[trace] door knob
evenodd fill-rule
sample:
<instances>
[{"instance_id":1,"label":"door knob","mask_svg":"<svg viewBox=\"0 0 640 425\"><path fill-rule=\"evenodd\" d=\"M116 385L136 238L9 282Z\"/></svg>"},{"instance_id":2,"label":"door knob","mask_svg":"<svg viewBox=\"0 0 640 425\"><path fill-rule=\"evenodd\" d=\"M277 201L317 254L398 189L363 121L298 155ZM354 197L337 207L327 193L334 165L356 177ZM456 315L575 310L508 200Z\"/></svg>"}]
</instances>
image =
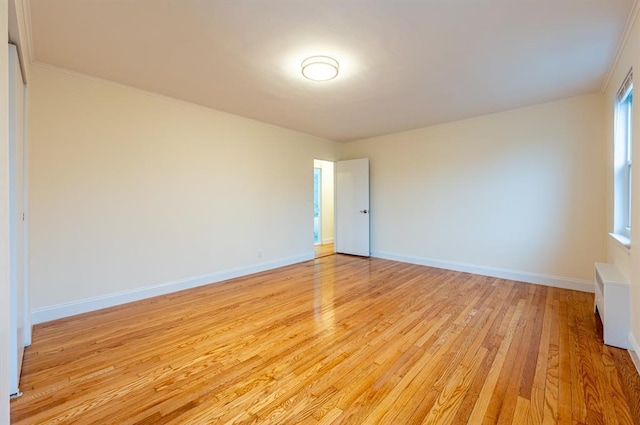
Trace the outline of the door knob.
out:
<instances>
[{"instance_id":1,"label":"door knob","mask_svg":"<svg viewBox=\"0 0 640 425\"><path fill-rule=\"evenodd\" d=\"M364 209L365 210L360 210L361 213L367 214L368 212L368 210Z\"/></svg>"}]
</instances>

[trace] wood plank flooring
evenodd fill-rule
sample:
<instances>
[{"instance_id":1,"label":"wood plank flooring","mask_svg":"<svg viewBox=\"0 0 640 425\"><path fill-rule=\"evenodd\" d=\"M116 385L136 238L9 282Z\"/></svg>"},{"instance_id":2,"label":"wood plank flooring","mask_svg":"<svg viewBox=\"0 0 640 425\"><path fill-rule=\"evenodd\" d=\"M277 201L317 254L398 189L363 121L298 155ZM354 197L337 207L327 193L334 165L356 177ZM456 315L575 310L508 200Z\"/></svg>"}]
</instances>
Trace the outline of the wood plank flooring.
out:
<instances>
[{"instance_id":1,"label":"wood plank flooring","mask_svg":"<svg viewBox=\"0 0 640 425\"><path fill-rule=\"evenodd\" d=\"M301 264L35 326L33 345L26 350L21 386L24 396L11 402L12 423L19 424L320 424L640 424L640 381L627 352L603 345L601 325L592 310L594 295L382 260L332 255Z\"/></svg>"},{"instance_id":2,"label":"wood plank flooring","mask_svg":"<svg viewBox=\"0 0 640 425\"><path fill-rule=\"evenodd\" d=\"M314 247L315 255L315 259L320 258L331 255L334 255L334 245L335 244L331 243L329 244L315 245Z\"/></svg>"}]
</instances>

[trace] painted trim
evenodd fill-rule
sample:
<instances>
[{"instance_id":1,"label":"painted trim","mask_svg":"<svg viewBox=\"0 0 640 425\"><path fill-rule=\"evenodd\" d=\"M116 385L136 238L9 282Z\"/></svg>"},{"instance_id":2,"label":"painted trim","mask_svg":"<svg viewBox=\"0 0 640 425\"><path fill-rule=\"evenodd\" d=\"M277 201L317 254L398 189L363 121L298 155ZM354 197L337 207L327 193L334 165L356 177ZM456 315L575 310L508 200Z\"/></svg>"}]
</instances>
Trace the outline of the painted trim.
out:
<instances>
[{"instance_id":1,"label":"painted trim","mask_svg":"<svg viewBox=\"0 0 640 425\"><path fill-rule=\"evenodd\" d=\"M8 19L0 23L0 32L2 40L0 50L0 90L3 94L0 103L0 231L0 423L6 424L10 423L9 380L10 367L8 363L10 323L10 283L9 260L10 251L9 232L10 191L9 166L9 104L8 99L9 81L8 23ZM7 17L7 2L1 2L3 7L2 14Z\"/></svg>"},{"instance_id":2,"label":"painted trim","mask_svg":"<svg viewBox=\"0 0 640 425\"><path fill-rule=\"evenodd\" d=\"M330 244L334 243L334 238L323 238L322 244Z\"/></svg>"},{"instance_id":3,"label":"painted trim","mask_svg":"<svg viewBox=\"0 0 640 425\"><path fill-rule=\"evenodd\" d=\"M635 0L633 4L624 29L623 35L617 47L614 58L608 70L604 81L601 88L601 92L605 93L620 59L630 36L632 28L635 24L640 8L640 0Z\"/></svg>"},{"instance_id":4,"label":"painted trim","mask_svg":"<svg viewBox=\"0 0 640 425\"><path fill-rule=\"evenodd\" d=\"M629 342L629 347L628 351L634 364L639 375L640 375L640 346L630 331L628 338Z\"/></svg>"},{"instance_id":5,"label":"painted trim","mask_svg":"<svg viewBox=\"0 0 640 425\"><path fill-rule=\"evenodd\" d=\"M595 289L594 282L585 280L554 276L493 267L428 258L410 256L378 251L372 251L372 256L378 258L444 269L469 273L523 282L560 288L580 291L594 293Z\"/></svg>"},{"instance_id":6,"label":"painted trim","mask_svg":"<svg viewBox=\"0 0 640 425\"><path fill-rule=\"evenodd\" d=\"M621 235L613 233L609 233L610 238L614 241L619 248L623 250L623 252L627 254L628 256L630 253L630 240L628 237Z\"/></svg>"},{"instance_id":7,"label":"painted trim","mask_svg":"<svg viewBox=\"0 0 640 425\"><path fill-rule=\"evenodd\" d=\"M301 255L288 257L281 259L238 268L230 269L198 276L191 277L131 290L118 292L38 309L32 310L32 322L36 324L123 304L136 301L219 282L281 267L314 259L314 252Z\"/></svg>"},{"instance_id":8,"label":"painted trim","mask_svg":"<svg viewBox=\"0 0 640 425\"><path fill-rule=\"evenodd\" d=\"M24 302L25 301L24 311L27 312L31 311L31 305L29 265L29 224L30 220L29 199L29 162L28 123L29 125L28 112L28 92L29 88L27 84L24 84L23 115L23 135L24 139L23 164L24 175L23 190L23 211L24 215L23 232L23 257L24 261L23 270L23 276L25 288ZM24 321L24 341L25 347L32 345L32 323L30 314L25 314Z\"/></svg>"},{"instance_id":9,"label":"painted trim","mask_svg":"<svg viewBox=\"0 0 640 425\"><path fill-rule=\"evenodd\" d=\"M24 0L22 5L23 9L23 15L25 27L25 31L26 37L27 47L29 55L29 60L32 65L35 61L35 54L33 46L33 39L32 24L31 13L30 0Z\"/></svg>"}]
</instances>

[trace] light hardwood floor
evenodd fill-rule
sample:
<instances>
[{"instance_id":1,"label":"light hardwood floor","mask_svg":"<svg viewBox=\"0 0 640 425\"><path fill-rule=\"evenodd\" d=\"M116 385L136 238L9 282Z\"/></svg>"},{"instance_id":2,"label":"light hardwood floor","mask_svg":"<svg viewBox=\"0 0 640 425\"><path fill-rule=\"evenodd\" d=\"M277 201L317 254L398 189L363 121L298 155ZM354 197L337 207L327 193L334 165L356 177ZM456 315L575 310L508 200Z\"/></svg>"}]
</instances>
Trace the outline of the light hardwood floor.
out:
<instances>
[{"instance_id":1,"label":"light hardwood floor","mask_svg":"<svg viewBox=\"0 0 640 425\"><path fill-rule=\"evenodd\" d=\"M33 345L26 351L21 389L25 394L11 403L14 424L59 423L102 424L202 424L227 423L323 424L342 423L365 424L640 424L640 381L626 352L603 345L600 325L592 311L593 295L376 259L332 255L301 264L36 326Z\"/></svg>"},{"instance_id":2,"label":"light hardwood floor","mask_svg":"<svg viewBox=\"0 0 640 425\"><path fill-rule=\"evenodd\" d=\"M334 254L334 243L329 243L331 244L315 245L314 247L315 255L315 259L320 258Z\"/></svg>"}]
</instances>

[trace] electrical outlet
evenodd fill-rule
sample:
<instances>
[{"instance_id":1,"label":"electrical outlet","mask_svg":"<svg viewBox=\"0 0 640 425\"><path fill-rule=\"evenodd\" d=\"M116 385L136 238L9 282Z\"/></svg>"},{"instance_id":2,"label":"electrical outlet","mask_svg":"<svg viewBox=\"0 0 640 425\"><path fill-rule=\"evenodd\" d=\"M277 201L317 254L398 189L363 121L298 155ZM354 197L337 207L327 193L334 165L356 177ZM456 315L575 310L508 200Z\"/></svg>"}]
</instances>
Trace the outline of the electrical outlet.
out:
<instances>
[{"instance_id":1,"label":"electrical outlet","mask_svg":"<svg viewBox=\"0 0 640 425\"><path fill-rule=\"evenodd\" d=\"M264 254L263 250L258 250L257 253L257 258L259 259L263 258L263 254Z\"/></svg>"}]
</instances>

